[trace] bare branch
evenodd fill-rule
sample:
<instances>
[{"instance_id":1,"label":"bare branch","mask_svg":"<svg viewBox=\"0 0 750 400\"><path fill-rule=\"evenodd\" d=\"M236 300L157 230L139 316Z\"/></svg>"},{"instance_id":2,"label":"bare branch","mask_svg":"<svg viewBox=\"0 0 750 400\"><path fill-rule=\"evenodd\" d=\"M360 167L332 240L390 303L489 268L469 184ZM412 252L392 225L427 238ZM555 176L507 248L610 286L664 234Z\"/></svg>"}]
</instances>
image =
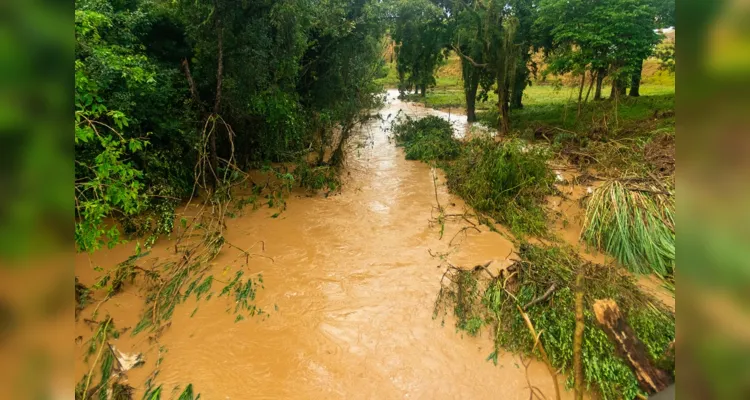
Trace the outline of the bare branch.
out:
<instances>
[{"instance_id":1,"label":"bare branch","mask_svg":"<svg viewBox=\"0 0 750 400\"><path fill-rule=\"evenodd\" d=\"M454 45L452 45L453 50L460 56L465 59L467 60L473 65L478 68L484 68L488 66L488 64L480 64L475 61L470 57L462 53L459 48Z\"/></svg>"},{"instance_id":2,"label":"bare branch","mask_svg":"<svg viewBox=\"0 0 750 400\"><path fill-rule=\"evenodd\" d=\"M531 306L545 300L555 291L556 287L557 286L553 283L544 294L534 299L528 303L523 307L524 311L528 309Z\"/></svg>"},{"instance_id":3,"label":"bare branch","mask_svg":"<svg viewBox=\"0 0 750 400\"><path fill-rule=\"evenodd\" d=\"M193 80L190 69L189 64L187 59L183 59L182 64L190 90L193 101L202 109L202 104L198 95L194 80Z\"/></svg>"}]
</instances>

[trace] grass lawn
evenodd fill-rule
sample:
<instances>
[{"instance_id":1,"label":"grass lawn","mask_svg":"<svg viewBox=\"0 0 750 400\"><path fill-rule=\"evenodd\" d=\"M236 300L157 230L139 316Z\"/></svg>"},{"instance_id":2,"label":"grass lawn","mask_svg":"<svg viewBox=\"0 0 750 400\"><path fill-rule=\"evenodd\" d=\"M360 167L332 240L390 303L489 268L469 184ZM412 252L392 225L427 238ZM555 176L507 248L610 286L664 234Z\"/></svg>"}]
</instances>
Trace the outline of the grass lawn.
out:
<instances>
[{"instance_id":1,"label":"grass lawn","mask_svg":"<svg viewBox=\"0 0 750 400\"><path fill-rule=\"evenodd\" d=\"M675 75L658 69L658 64L653 60L647 60L644 65L644 71L639 98L623 97L616 102L608 99L594 102L592 92L588 102L582 108L580 117L577 116L577 105L578 85L566 85L562 82L572 82L577 80L570 77L548 76L546 82L534 81L524 90L523 109L511 111L511 126L514 131L522 131L545 126L579 132L588 131L604 124L607 131L638 128L648 131L655 130L674 130L674 109ZM465 107L460 61L457 56L451 55L439 69L436 78L436 86L429 89L425 98L413 93L406 96L408 100L422 103L429 107L441 109L451 108L457 111ZM477 114L480 121L487 125L496 126L498 117L496 109L497 95L493 92L489 92L487 101L476 103ZM386 75L377 82L388 88L398 87L398 80L395 62L386 64ZM602 90L604 96L608 98L611 88L606 83ZM657 124L639 122L653 120L653 116L660 116Z\"/></svg>"}]
</instances>

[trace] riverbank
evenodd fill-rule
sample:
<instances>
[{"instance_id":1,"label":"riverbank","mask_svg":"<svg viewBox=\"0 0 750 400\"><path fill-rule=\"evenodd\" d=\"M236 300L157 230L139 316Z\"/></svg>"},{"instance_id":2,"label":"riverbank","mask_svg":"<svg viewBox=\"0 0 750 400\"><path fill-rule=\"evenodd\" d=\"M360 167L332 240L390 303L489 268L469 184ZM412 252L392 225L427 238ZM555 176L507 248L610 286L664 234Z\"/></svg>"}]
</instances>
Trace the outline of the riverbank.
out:
<instances>
[{"instance_id":1,"label":"riverbank","mask_svg":"<svg viewBox=\"0 0 750 400\"><path fill-rule=\"evenodd\" d=\"M366 398L375 395L385 398L421 397L528 398L527 377L549 397L555 392L544 364L534 361L526 372L519 357L509 353L499 356L498 367L484 360L494 350L486 337L468 337L456 333L450 318L443 327L433 316L434 301L440 287L441 261L430 254L447 254L452 263L468 264L493 260L498 267L509 263L515 250L511 240L481 227L481 233L462 231L466 223L459 220L446 222L442 241L437 228L429 223L437 201L453 214L469 210L462 200L448 193L442 173L424 164L405 160L402 152L390 140L390 119L404 113L417 117L439 112L395 99L391 93L387 106L378 112L381 117L364 126L350 146L341 191L328 197L296 195L288 199L285 212L263 207L226 220L225 241L230 244L210 264L205 274L214 276L213 298L197 300L193 295L177 306L170 321L161 330L130 335L142 317L146 300L140 277L106 302L96 291L92 302L81 311L76 326L77 347L76 378L89 371L83 354L96 326L86 322L96 306L100 319L108 314L121 334L112 342L120 352L143 354L144 364L127 372L128 381L140 396L149 377L167 392L190 383L204 398L244 398L250 392L261 398ZM252 302L265 313L236 322L232 298L218 296L222 287L240 270L263 281ZM83 285L90 285L100 275L132 255L133 244L76 256L76 274ZM174 253L174 241L160 238L148 255L137 260L136 265L147 270L168 260ZM465 125L465 120L452 120L458 130ZM102 266L103 272L95 271L92 266Z\"/></svg>"}]
</instances>

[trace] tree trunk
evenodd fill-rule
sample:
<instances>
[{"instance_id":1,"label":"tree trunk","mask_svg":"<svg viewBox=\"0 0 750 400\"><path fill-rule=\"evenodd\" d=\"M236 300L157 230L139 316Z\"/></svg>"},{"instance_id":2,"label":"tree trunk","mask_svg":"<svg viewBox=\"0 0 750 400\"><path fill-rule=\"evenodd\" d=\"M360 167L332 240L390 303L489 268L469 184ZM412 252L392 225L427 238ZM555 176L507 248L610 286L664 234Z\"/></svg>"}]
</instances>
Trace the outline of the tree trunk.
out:
<instances>
[{"instance_id":1,"label":"tree trunk","mask_svg":"<svg viewBox=\"0 0 750 400\"><path fill-rule=\"evenodd\" d=\"M475 85L472 90L466 91L466 102L467 122L473 122L477 121L475 108L476 104L476 97L477 85Z\"/></svg>"},{"instance_id":2,"label":"tree trunk","mask_svg":"<svg viewBox=\"0 0 750 400\"><path fill-rule=\"evenodd\" d=\"M605 68L601 68L597 70L596 84L596 88L594 98L595 102L597 100L602 100L602 88L603 80L606 74Z\"/></svg>"},{"instance_id":3,"label":"tree trunk","mask_svg":"<svg viewBox=\"0 0 750 400\"><path fill-rule=\"evenodd\" d=\"M201 102L193 79L190 71L189 64L187 59L183 59L182 64L188 83L192 98L196 106L199 107L201 113L204 113L205 111Z\"/></svg>"},{"instance_id":4,"label":"tree trunk","mask_svg":"<svg viewBox=\"0 0 750 400\"><path fill-rule=\"evenodd\" d=\"M595 316L597 321L615 346L618 355L628 364L635 374L641 389L651 394L660 392L672 383L672 379L667 372L655 366L648 354L646 347L636 336L634 331L627 323L614 300L608 299L595 301L593 307Z\"/></svg>"},{"instance_id":5,"label":"tree trunk","mask_svg":"<svg viewBox=\"0 0 750 400\"><path fill-rule=\"evenodd\" d=\"M595 73L592 69L590 72L591 77L590 82L584 101L584 103L587 103L590 95L591 91L596 79Z\"/></svg>"},{"instance_id":6,"label":"tree trunk","mask_svg":"<svg viewBox=\"0 0 750 400\"><path fill-rule=\"evenodd\" d=\"M523 97L523 93L527 85L528 71L525 60L521 60L519 64L516 69L516 74L510 100L510 109L522 109L523 107L522 101Z\"/></svg>"},{"instance_id":7,"label":"tree trunk","mask_svg":"<svg viewBox=\"0 0 750 400\"><path fill-rule=\"evenodd\" d=\"M498 133L501 135L505 135L509 133L510 127L509 115L508 92L508 88L506 82L502 79L502 75L498 75L497 84L498 104L498 108L500 119L498 129Z\"/></svg>"},{"instance_id":8,"label":"tree trunk","mask_svg":"<svg viewBox=\"0 0 750 400\"><path fill-rule=\"evenodd\" d=\"M630 89L629 96L634 97L639 97L640 95L639 91L641 80L642 71L643 63L643 59L637 63L636 68L634 72L631 77L631 85Z\"/></svg>"},{"instance_id":9,"label":"tree trunk","mask_svg":"<svg viewBox=\"0 0 750 400\"><path fill-rule=\"evenodd\" d=\"M420 87L420 95L421 97L425 97L426 95L426 85L424 84L423 83Z\"/></svg>"},{"instance_id":10,"label":"tree trunk","mask_svg":"<svg viewBox=\"0 0 750 400\"><path fill-rule=\"evenodd\" d=\"M216 94L213 112L214 116L217 116L219 112L222 96L223 63L223 29L221 25L221 20L217 20L218 32L218 49L217 72L217 79ZM218 182L218 158L216 140L217 133L215 129L214 131L209 139L210 143L210 161L213 177L213 188L216 189Z\"/></svg>"},{"instance_id":11,"label":"tree trunk","mask_svg":"<svg viewBox=\"0 0 750 400\"><path fill-rule=\"evenodd\" d=\"M625 79L621 77L612 80L612 85L610 95L610 99L614 99L616 95L618 97L626 95L627 88Z\"/></svg>"},{"instance_id":12,"label":"tree trunk","mask_svg":"<svg viewBox=\"0 0 750 400\"><path fill-rule=\"evenodd\" d=\"M398 71L398 82L399 98L403 98L404 94L408 94L408 91L405 80L405 75L402 71Z\"/></svg>"},{"instance_id":13,"label":"tree trunk","mask_svg":"<svg viewBox=\"0 0 750 400\"><path fill-rule=\"evenodd\" d=\"M578 102L577 117L580 117L582 103L583 95L583 91L585 84L586 72L585 69L582 75L581 80L579 87Z\"/></svg>"},{"instance_id":14,"label":"tree trunk","mask_svg":"<svg viewBox=\"0 0 750 400\"><path fill-rule=\"evenodd\" d=\"M476 120L475 108L476 102L476 95L479 83L479 73L478 69L465 59L461 58L462 68L462 75L464 83L464 91L466 103L467 122L475 122Z\"/></svg>"}]
</instances>

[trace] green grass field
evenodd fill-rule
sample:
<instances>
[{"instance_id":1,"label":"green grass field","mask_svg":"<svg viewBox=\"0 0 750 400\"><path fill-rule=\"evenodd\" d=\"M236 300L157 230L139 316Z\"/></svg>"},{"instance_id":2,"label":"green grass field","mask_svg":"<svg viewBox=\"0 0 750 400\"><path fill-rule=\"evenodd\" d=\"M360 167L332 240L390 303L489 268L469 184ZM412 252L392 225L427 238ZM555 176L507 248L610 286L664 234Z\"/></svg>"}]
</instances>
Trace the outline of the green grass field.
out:
<instances>
[{"instance_id":1,"label":"green grass field","mask_svg":"<svg viewBox=\"0 0 750 400\"><path fill-rule=\"evenodd\" d=\"M646 60L639 98L624 97L616 101L608 100L593 102L593 92L578 117L577 103L578 87L564 85L562 81L571 81L570 77L549 77L547 82L535 81L525 89L523 100L524 109L511 111L512 130L523 130L528 128L546 125L562 129L575 131L588 130L594 124L599 123L610 124L614 127L627 126L674 110L675 75L659 70L654 60ZM453 54L439 69L436 77L437 85L429 89L425 98L415 94L407 95L408 100L424 103L427 107L442 109L451 108L457 112L465 107L465 102L461 77L460 60ZM489 92L487 101L477 102L476 106L479 119L486 124L494 126L497 121L496 103L498 98L494 92ZM387 75L378 82L388 88L396 87L398 83L395 63L387 63ZM674 129L674 117L661 118L656 128ZM604 96L609 97L611 88L605 84L602 90Z\"/></svg>"}]
</instances>

